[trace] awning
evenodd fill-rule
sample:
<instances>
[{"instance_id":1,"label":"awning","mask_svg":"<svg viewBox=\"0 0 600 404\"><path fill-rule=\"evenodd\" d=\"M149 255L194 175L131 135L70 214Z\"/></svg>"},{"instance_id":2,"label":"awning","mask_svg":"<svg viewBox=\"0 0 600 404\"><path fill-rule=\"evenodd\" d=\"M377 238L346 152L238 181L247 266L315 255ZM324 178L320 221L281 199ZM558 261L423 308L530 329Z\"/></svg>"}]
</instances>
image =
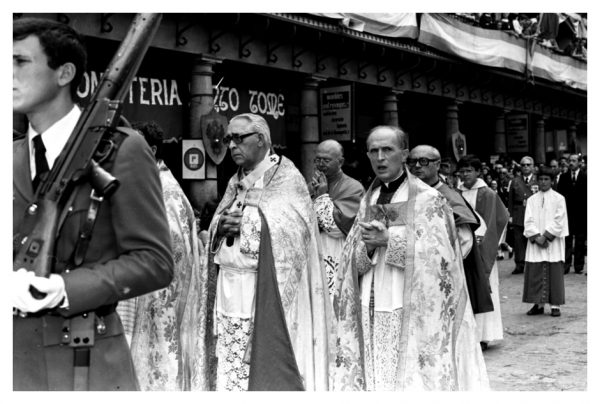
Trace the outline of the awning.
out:
<instances>
[{"instance_id":1,"label":"awning","mask_svg":"<svg viewBox=\"0 0 600 404\"><path fill-rule=\"evenodd\" d=\"M570 87L587 91L587 64L571 57L559 55L538 45L527 48L527 40L512 35L502 31L487 29L469 25L447 15L441 14L422 14L418 41L441 51L466 59L474 63L492 67L503 68L525 73L532 72L534 77L539 77L564 84ZM531 53L528 58L528 48Z\"/></svg>"},{"instance_id":2,"label":"awning","mask_svg":"<svg viewBox=\"0 0 600 404\"><path fill-rule=\"evenodd\" d=\"M341 24L345 27L353 30L387 37L398 38L402 37L416 39L418 36L418 30L416 13L310 13L313 15L339 20Z\"/></svg>"}]
</instances>

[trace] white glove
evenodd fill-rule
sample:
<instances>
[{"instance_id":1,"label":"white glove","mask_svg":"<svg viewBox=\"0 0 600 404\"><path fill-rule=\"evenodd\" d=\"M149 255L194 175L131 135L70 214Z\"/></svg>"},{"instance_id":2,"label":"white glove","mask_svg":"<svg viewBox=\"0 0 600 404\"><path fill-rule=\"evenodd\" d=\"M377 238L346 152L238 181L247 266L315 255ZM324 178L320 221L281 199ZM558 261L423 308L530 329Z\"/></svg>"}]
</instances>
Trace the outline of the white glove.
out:
<instances>
[{"instance_id":1,"label":"white glove","mask_svg":"<svg viewBox=\"0 0 600 404\"><path fill-rule=\"evenodd\" d=\"M49 278L37 276L32 272L22 268L16 271L13 271L10 280L11 301L14 308L26 313L34 313L44 309L48 309L53 308L60 304L66 296L64 280L60 275L51 274ZM37 299L32 296L29 290L30 285L43 293L47 295L42 299Z\"/></svg>"}]
</instances>

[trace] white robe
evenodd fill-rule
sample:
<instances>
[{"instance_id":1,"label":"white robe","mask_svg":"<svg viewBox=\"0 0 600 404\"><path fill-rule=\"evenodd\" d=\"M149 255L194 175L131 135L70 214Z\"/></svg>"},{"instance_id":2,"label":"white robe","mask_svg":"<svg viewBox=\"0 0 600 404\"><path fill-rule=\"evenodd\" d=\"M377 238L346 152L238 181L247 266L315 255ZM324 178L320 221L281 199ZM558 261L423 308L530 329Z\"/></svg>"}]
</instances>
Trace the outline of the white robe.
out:
<instances>
[{"instance_id":1,"label":"white robe","mask_svg":"<svg viewBox=\"0 0 600 404\"><path fill-rule=\"evenodd\" d=\"M492 268L489 279L491 291L491 296L494 307L493 312L480 313L474 315L477 322L477 327L480 341L485 342L503 339L503 329L499 293L499 282L497 262L495 262ZM462 183L459 188L463 196L477 214L481 224L479 228L475 231L476 236L483 236L487 229L486 223L476 210L477 189L487 186L482 179L478 179L471 189L467 189Z\"/></svg>"},{"instance_id":2,"label":"white robe","mask_svg":"<svg viewBox=\"0 0 600 404\"><path fill-rule=\"evenodd\" d=\"M538 234L542 235L547 231L556 237L546 248L542 248L536 244L528 242L526 251L525 260L529 262L560 262L565 260L565 237L568 236L568 221L564 196L551 189L546 192L537 192L528 199L525 212L524 227L524 236L528 238Z\"/></svg>"}]
</instances>

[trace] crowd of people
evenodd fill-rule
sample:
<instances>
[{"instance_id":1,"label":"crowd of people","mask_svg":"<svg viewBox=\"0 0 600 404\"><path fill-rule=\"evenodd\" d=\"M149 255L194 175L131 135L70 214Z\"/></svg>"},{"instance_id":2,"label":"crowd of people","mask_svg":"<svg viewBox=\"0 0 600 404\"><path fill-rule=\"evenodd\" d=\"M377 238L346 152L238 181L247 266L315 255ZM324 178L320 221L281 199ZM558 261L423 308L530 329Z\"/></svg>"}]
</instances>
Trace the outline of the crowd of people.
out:
<instances>
[{"instance_id":1,"label":"crowd of people","mask_svg":"<svg viewBox=\"0 0 600 404\"><path fill-rule=\"evenodd\" d=\"M344 147L332 139L317 145L313 174L307 182L291 160L272 151L270 127L262 116L246 112L230 119L223 140L239 170L230 178L206 232L200 231L192 206L164 162L161 127L153 122L139 122L123 132L123 139L106 167L121 181L121 188L101 206L83 255L79 255L81 233L90 212L90 184L78 183L57 234L56 262L49 279L19 268L9 278L13 313L13 390L201 390L234 391L463 390L488 390L489 384L483 353L489 343L503 338L497 259L498 249L511 234L517 273L525 272L523 302L535 304L526 314L541 315L549 303L552 316L560 316L560 305L565 303L564 276L569 270L572 255L576 274L584 269L586 234L586 176L581 155L568 156L567 171L557 173L563 162L537 167L531 157L496 161L492 168L472 154L455 163L430 145L408 146L408 136L399 126L372 127L366 140L367 155L375 178L367 187L344 173ZM38 178L45 178L81 114L72 97L86 60L79 34L65 25L47 20L23 19L14 23L14 111L27 114L29 131L13 141L14 235L21 233L25 221L20 215L34 199ZM31 286L46 294L41 300L31 296Z\"/></svg>"},{"instance_id":2,"label":"crowd of people","mask_svg":"<svg viewBox=\"0 0 600 404\"><path fill-rule=\"evenodd\" d=\"M587 61L587 13L455 13L456 17L467 23L487 29L500 30L522 38L531 38L544 47L558 53L570 56Z\"/></svg>"}]
</instances>

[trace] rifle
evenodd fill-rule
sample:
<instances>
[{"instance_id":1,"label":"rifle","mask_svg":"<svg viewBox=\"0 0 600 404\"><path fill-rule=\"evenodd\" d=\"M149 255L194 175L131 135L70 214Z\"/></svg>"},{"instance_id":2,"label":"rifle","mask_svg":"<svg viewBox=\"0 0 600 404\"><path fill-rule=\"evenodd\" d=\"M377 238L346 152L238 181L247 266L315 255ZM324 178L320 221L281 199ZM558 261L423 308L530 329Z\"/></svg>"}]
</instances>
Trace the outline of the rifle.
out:
<instances>
[{"instance_id":1,"label":"rifle","mask_svg":"<svg viewBox=\"0 0 600 404\"><path fill-rule=\"evenodd\" d=\"M160 24L162 14L137 14L134 19L126 36L101 79L96 90L89 103L82 113L72 133L50 172L46 176L42 176L32 204L27 207L19 234L15 236L13 250L13 271L23 268L29 271L34 271L35 275L47 277L52 273L55 259L55 240L59 217L76 185L86 181L90 182L96 197L110 197L116 190L119 184L118 180L101 168L94 158L104 140L109 139L116 130L121 117L122 102L150 44ZM31 294L36 298L41 299L46 295L30 287Z\"/></svg>"}]
</instances>

